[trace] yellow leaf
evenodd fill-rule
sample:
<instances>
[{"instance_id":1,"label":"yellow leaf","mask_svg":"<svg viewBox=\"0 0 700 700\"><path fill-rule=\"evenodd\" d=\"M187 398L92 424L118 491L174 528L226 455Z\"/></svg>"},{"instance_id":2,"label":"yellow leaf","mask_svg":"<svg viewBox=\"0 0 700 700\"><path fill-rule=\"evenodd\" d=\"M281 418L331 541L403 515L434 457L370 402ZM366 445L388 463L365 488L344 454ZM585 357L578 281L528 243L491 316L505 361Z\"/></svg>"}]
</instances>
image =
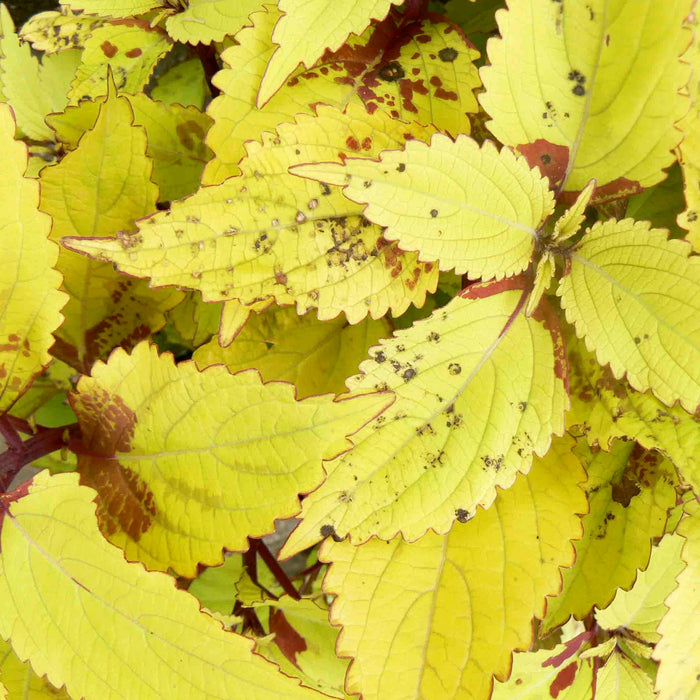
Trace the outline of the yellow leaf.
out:
<instances>
[{"instance_id":1,"label":"yellow leaf","mask_svg":"<svg viewBox=\"0 0 700 700\"><path fill-rule=\"evenodd\" d=\"M216 337L195 351L193 359L201 369L217 363L226 365L232 373L247 368L256 368L261 374L264 381L285 380L295 384L299 398L322 393L342 393L345 389L345 378L357 372L358 365L366 357L368 349L382 338L391 335L391 327L385 319L368 319L351 327L342 316L327 322L318 321L313 311L300 317L293 308L274 307L260 314L253 314L230 345L223 348Z\"/></svg>"},{"instance_id":2,"label":"yellow leaf","mask_svg":"<svg viewBox=\"0 0 700 700\"><path fill-rule=\"evenodd\" d=\"M548 182L536 171L531 171L524 158L516 158L508 148L498 152L491 141L481 147L467 136L460 136L454 141L441 134L434 134L429 145L419 141L409 141L403 151L388 151L380 154L379 160L348 158L341 164L316 162L292 168L294 174L335 185L344 185L344 194L353 201L366 205L365 214L369 220L386 228L385 238L398 241L403 250L418 250L422 261L438 262L441 270L454 270L458 274L466 273L472 278L499 279L523 271L529 264L539 227L554 210L554 199L548 188Z\"/></svg>"},{"instance_id":3,"label":"yellow leaf","mask_svg":"<svg viewBox=\"0 0 700 700\"><path fill-rule=\"evenodd\" d=\"M81 11L91 14L116 17L127 17L141 14L163 5L163 0L59 0L62 6L69 6L72 11Z\"/></svg>"},{"instance_id":4,"label":"yellow leaf","mask_svg":"<svg viewBox=\"0 0 700 700\"><path fill-rule=\"evenodd\" d=\"M2 235L0 245L0 413L4 413L26 390L34 379L51 360L48 352L54 341L52 334L60 324L63 318L60 312L67 300L66 295L59 291L61 277L53 268L58 256L58 246L48 239L51 227L51 219L39 211L39 186L37 182L23 177L27 163L26 145L14 141L15 125L10 108L0 103L0 151L3 155L3 166L0 170L0 231Z\"/></svg>"},{"instance_id":5,"label":"yellow leaf","mask_svg":"<svg viewBox=\"0 0 700 700\"><path fill-rule=\"evenodd\" d=\"M351 3L340 5L333 0L279 0L278 6L282 15L275 26L272 36L274 43L278 45L268 63L257 95L257 106L262 107L278 91L301 62L309 69L321 57L326 50L335 51L344 43L350 34L358 35L366 29L372 20L385 18L392 5L401 4L402 0L356 0Z\"/></svg>"},{"instance_id":6,"label":"yellow leaf","mask_svg":"<svg viewBox=\"0 0 700 700\"><path fill-rule=\"evenodd\" d=\"M110 66L117 87L126 92L136 93L142 90L148 82L158 61L172 48L172 42L164 31L158 28L152 28L146 20L127 19L111 21L94 30L86 41L81 63L78 69L69 94L72 103L107 93L107 71Z\"/></svg>"},{"instance_id":7,"label":"yellow leaf","mask_svg":"<svg viewBox=\"0 0 700 700\"><path fill-rule=\"evenodd\" d=\"M348 449L351 443L345 438L386 407L392 397L384 393L336 401L330 394L296 402L292 385L284 383L262 384L259 374L253 370L231 375L225 367L217 366L198 372L193 361L175 364L170 354L160 355L144 341L129 355L119 349L112 354L108 364L96 363L90 377L82 377L71 403L80 422L87 452L78 456L82 482L95 487L100 495L98 513L105 535L125 550L127 558L142 560L149 568L172 569L185 576L194 577L198 563L217 564L222 562L222 549L247 550L247 536L265 535L274 529L273 519L289 517L299 512L298 494L308 492L323 480L322 462Z\"/></svg>"},{"instance_id":8,"label":"yellow leaf","mask_svg":"<svg viewBox=\"0 0 700 700\"><path fill-rule=\"evenodd\" d=\"M207 141L217 155L205 169L204 182L212 185L239 173L238 163L245 153L243 144L250 139L258 139L263 131L275 129L281 122L291 121L297 113L312 113L311 105L322 102L342 110L349 104L364 108L368 113L383 112L393 120L413 121L430 125L454 135L471 131L468 114L479 110L473 91L481 85L473 62L478 55L455 24L435 17L401 24L393 14L375 28L369 28L360 38L351 38L338 52L326 54L312 69L297 71L284 87L260 110L255 107L256 92L268 60L274 49L270 36L273 26L279 15L275 8L268 7L269 11L253 14L254 26L241 32L237 37L240 43L226 50L221 56L229 67L216 75L215 83L223 92L208 108L215 122ZM417 138L426 138L433 131L427 130ZM362 151L362 139L353 148ZM352 141L341 148L353 150Z\"/></svg>"},{"instance_id":9,"label":"yellow leaf","mask_svg":"<svg viewBox=\"0 0 700 700\"><path fill-rule=\"evenodd\" d=\"M517 653L513 655L513 668L509 681L494 683L493 700L552 700L556 693L557 700L593 700L592 686L594 679L592 662L575 658L567 658L556 665L551 659L556 659L560 654L569 652L566 644L561 644L551 649L542 649L533 652Z\"/></svg>"},{"instance_id":10,"label":"yellow leaf","mask_svg":"<svg viewBox=\"0 0 700 700\"><path fill-rule=\"evenodd\" d=\"M651 539L663 535L668 511L675 503L675 489L670 465L659 454L635 448L633 443L624 443L617 441L610 453L598 452L587 467L589 476L586 487L589 497L590 511L583 519L584 534L582 540L576 543L576 562L572 568L563 570L563 589L560 595L548 601L547 614L541 629L543 635L566 620L572 614L578 619L584 618L594 606L601 608L609 604L618 588L628 590L632 585L639 569L646 569L651 551Z\"/></svg>"},{"instance_id":11,"label":"yellow leaf","mask_svg":"<svg viewBox=\"0 0 700 700\"><path fill-rule=\"evenodd\" d=\"M650 389L665 404L672 406L677 399L688 412L694 412L700 403L700 257L689 257L692 248L685 241L669 240L664 229L649 229L649 223L626 219L595 224L572 251L568 273L561 281L558 290L568 321L575 324L577 335L585 339L587 348L594 350L600 364L608 364L617 379L625 373L631 386L640 391Z\"/></svg>"},{"instance_id":12,"label":"yellow leaf","mask_svg":"<svg viewBox=\"0 0 700 700\"><path fill-rule=\"evenodd\" d=\"M468 524L456 523L447 535L429 534L409 545L399 537L388 543L372 540L359 547L327 541L320 552L323 559L332 562L324 583L324 590L337 596L331 608L331 621L343 627L338 642L338 653L354 657L345 686L350 693L362 693L362 698L489 698L493 675L505 679L510 669L511 651L527 649L532 641L532 618L544 615L545 596L560 589L559 567L573 562L571 540L580 536L580 519L576 516L587 508L580 483L586 476L570 450L570 440L557 441L547 457L536 461L527 477L521 475L510 489L500 493L491 509L479 512Z\"/></svg>"},{"instance_id":13,"label":"yellow leaf","mask_svg":"<svg viewBox=\"0 0 700 700\"><path fill-rule=\"evenodd\" d=\"M700 519L696 510L684 518L679 525L677 532L686 539L681 556L687 567L677 577L678 586L665 601L669 609L659 624L658 631L661 635L661 639L654 649L653 658L660 662L656 683L657 696L662 700L684 700L688 698L697 698L700 690L697 679L700 674L700 597L698 593L700 586Z\"/></svg>"},{"instance_id":14,"label":"yellow leaf","mask_svg":"<svg viewBox=\"0 0 700 700\"><path fill-rule=\"evenodd\" d=\"M29 486L2 498L2 547L0 557L0 636L9 638L19 658L29 658L35 671L57 686L64 684L72 698L182 698L243 697L264 700L282 698L313 698L319 696L279 673L276 667L252 654L252 642L234 633L223 631L220 623L200 612L196 598L176 589L173 578L160 573L146 572L141 564L124 562L123 553L104 540L96 525L93 490L78 485L77 475L67 474L52 477L42 471Z\"/></svg>"},{"instance_id":15,"label":"yellow leaf","mask_svg":"<svg viewBox=\"0 0 700 700\"><path fill-rule=\"evenodd\" d=\"M142 126L146 131L148 156L153 159L153 180L160 188L160 200L170 201L190 194L197 189L204 164L211 158L211 153L203 141L212 119L194 107L184 107L178 104L167 105L151 99L144 93L121 95L130 101L133 111L133 125ZM47 120L56 133L56 137L69 149L75 149L84 132L94 127L100 106L106 100L103 95L92 101L86 101L77 106L68 107L63 113L50 115Z\"/></svg>"},{"instance_id":16,"label":"yellow leaf","mask_svg":"<svg viewBox=\"0 0 700 700\"><path fill-rule=\"evenodd\" d=\"M624 379L615 379L609 367L602 367L597 361L594 354L587 350L583 341L576 338L570 326L565 332L570 375L571 410L567 417L567 428L573 434L584 435L591 446L609 450L614 438L625 437L635 440L648 449L658 448L671 459L685 480L696 488L700 488L700 437L697 418L683 410L680 406L667 407L651 394L634 391Z\"/></svg>"},{"instance_id":17,"label":"yellow leaf","mask_svg":"<svg viewBox=\"0 0 700 700\"><path fill-rule=\"evenodd\" d=\"M22 662L13 651L10 644L0 639L0 697L9 697L2 694L2 683L6 686L11 698L22 698L26 700L40 700L44 699L63 700L70 700L70 696L66 692L64 688L58 689L47 681L45 677L41 677L34 673L29 662Z\"/></svg>"},{"instance_id":18,"label":"yellow leaf","mask_svg":"<svg viewBox=\"0 0 700 700\"><path fill-rule=\"evenodd\" d=\"M700 250L700 130L697 125L700 118L700 41L697 15L697 11L690 14L685 20L693 32L693 40L681 60L690 64L691 72L688 88L691 105L690 109L683 119L677 125L684 136L680 146L679 160L682 166L687 209L678 216L678 224L689 232L687 238L692 244L695 250Z\"/></svg>"},{"instance_id":19,"label":"yellow leaf","mask_svg":"<svg viewBox=\"0 0 700 700\"><path fill-rule=\"evenodd\" d=\"M43 170L41 174L41 208L53 217L52 239L57 240L70 235L105 236L133 229L135 220L155 210L158 190L150 179L152 164L146 153L146 135L142 127L133 126L133 114L129 100L115 95L112 83L110 95L100 106L94 128L83 136L77 149L67 154L59 164ZM183 295L173 290L149 290L147 284L118 275L109 264L92 261L62 248L57 266L63 275L63 288L70 296L66 311L66 321L59 331L54 354L83 372L87 372L96 359L105 358L114 347L123 343L128 348L165 324L164 312L179 302Z\"/></svg>"},{"instance_id":20,"label":"yellow leaf","mask_svg":"<svg viewBox=\"0 0 700 700\"><path fill-rule=\"evenodd\" d=\"M689 104L679 92L688 80L688 68L677 60L690 39L681 26L693 0L590 0L586 2L553 2L549 0L512 0L507 11L497 13L501 38L490 39L487 49L491 65L481 72L486 90L480 100L492 119L487 126L504 145L526 147L534 161L547 153L555 183L562 191L579 192L593 178L612 193L648 187L665 178L663 170L675 160L671 151L682 137L673 124L685 114Z\"/></svg>"},{"instance_id":21,"label":"yellow leaf","mask_svg":"<svg viewBox=\"0 0 700 700\"><path fill-rule=\"evenodd\" d=\"M299 123L281 127L278 135L265 134L263 148L254 143L243 166L247 175L229 179L219 187L204 187L188 199L174 203L170 211L157 214L141 222L139 234L123 240L73 239L66 242L71 248L117 264L121 270L137 277L150 277L153 286L176 285L200 290L205 301L237 299L247 305L274 298L279 304L295 304L300 315L315 307L321 320L331 319L344 311L350 323L357 323L368 314L373 318L384 316L389 308L396 317L412 304L422 307L427 293L435 290L439 271L432 263L419 263L415 254L403 253L382 237L382 230L360 217L360 208L329 188L289 175L288 163L318 155L328 159L348 150L347 141L364 143L370 154L405 140L407 134L422 134L425 126L395 122L381 112L371 116L357 106L344 112L329 108L319 108L319 117L299 117Z\"/></svg>"},{"instance_id":22,"label":"yellow leaf","mask_svg":"<svg viewBox=\"0 0 700 700\"><path fill-rule=\"evenodd\" d=\"M22 27L18 35L23 41L31 43L34 50L51 54L73 48L82 49L92 32L103 24L104 20L90 15L67 13L56 11L47 11L34 14Z\"/></svg>"},{"instance_id":23,"label":"yellow leaf","mask_svg":"<svg viewBox=\"0 0 700 700\"><path fill-rule=\"evenodd\" d=\"M53 140L51 130L44 121L47 114L56 111L61 111L67 103L67 91L75 69L77 54L72 54L68 57L45 57L42 65L32 53L28 44L20 44L10 15L5 5L0 3L0 97L12 107L21 133L36 141Z\"/></svg>"},{"instance_id":24,"label":"yellow leaf","mask_svg":"<svg viewBox=\"0 0 700 700\"><path fill-rule=\"evenodd\" d=\"M535 312L544 294L550 286L556 270L556 264L554 256L550 251L546 251L537 264L534 284L527 303L525 310L526 315L532 316Z\"/></svg>"},{"instance_id":25,"label":"yellow leaf","mask_svg":"<svg viewBox=\"0 0 700 700\"><path fill-rule=\"evenodd\" d=\"M187 6L183 11L169 17L166 24L168 33L174 41L194 43L202 43L221 42L227 36L233 35L240 31L244 26L250 25L249 15L262 7L262 0L190 0Z\"/></svg>"},{"instance_id":26,"label":"yellow leaf","mask_svg":"<svg viewBox=\"0 0 700 700\"><path fill-rule=\"evenodd\" d=\"M676 577L685 567L681 557L681 549L685 540L678 534L666 534L658 545L652 548L649 564L645 571L639 571L634 585L629 591L619 590L612 602L607 608L596 612L596 622L605 629L613 630L624 628L634 633L645 641L655 643L659 640L660 636L657 631L657 626L668 608L664 602L667 597L676 587Z\"/></svg>"},{"instance_id":27,"label":"yellow leaf","mask_svg":"<svg viewBox=\"0 0 700 700\"><path fill-rule=\"evenodd\" d=\"M204 105L208 101L210 94L202 64L199 58L192 58L175 65L157 77L157 82L150 93L151 98L171 106L179 104L185 106L193 106L200 110L204 110Z\"/></svg>"},{"instance_id":28,"label":"yellow leaf","mask_svg":"<svg viewBox=\"0 0 700 700\"><path fill-rule=\"evenodd\" d=\"M585 217L585 211L590 201L597 184L595 180L591 180L580 193L575 202L555 223L552 236L553 241L563 241L575 235L579 230L581 224Z\"/></svg>"},{"instance_id":29,"label":"yellow leaf","mask_svg":"<svg viewBox=\"0 0 700 700\"><path fill-rule=\"evenodd\" d=\"M654 691L652 678L623 654L618 652L613 652L596 675L595 696L596 700L652 700L656 697Z\"/></svg>"},{"instance_id":30,"label":"yellow leaf","mask_svg":"<svg viewBox=\"0 0 700 700\"><path fill-rule=\"evenodd\" d=\"M328 535L341 538L349 534L353 543L362 543L373 534L387 540L400 531L409 542L418 538L429 528L444 534L456 519L465 521L474 515L477 506L487 507L494 501L496 487L508 488L519 472L528 472L534 451L542 456L549 448L552 434L563 432L563 413L568 405L561 355L562 348L554 320L547 316L544 324L521 313L525 295L523 279L487 285L474 285L441 309L372 349L369 359L360 366L362 374L347 381L350 390L390 389L396 393L396 402L358 434L353 449L329 465L327 480L303 502L303 519L283 549L286 557Z\"/></svg>"}]
</instances>

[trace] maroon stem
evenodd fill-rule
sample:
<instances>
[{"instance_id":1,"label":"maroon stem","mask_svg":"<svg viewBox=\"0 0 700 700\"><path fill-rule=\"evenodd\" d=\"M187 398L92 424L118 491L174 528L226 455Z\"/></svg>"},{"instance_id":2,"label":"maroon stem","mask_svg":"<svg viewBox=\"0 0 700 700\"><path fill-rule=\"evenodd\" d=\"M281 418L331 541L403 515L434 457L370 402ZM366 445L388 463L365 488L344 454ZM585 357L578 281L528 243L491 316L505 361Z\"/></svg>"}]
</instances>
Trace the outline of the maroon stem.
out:
<instances>
[{"instance_id":1,"label":"maroon stem","mask_svg":"<svg viewBox=\"0 0 700 700\"><path fill-rule=\"evenodd\" d=\"M250 550L259 553L263 561L268 567L285 592L292 598L296 600L302 599L300 595L283 569L262 540L249 538L250 544Z\"/></svg>"},{"instance_id":2,"label":"maroon stem","mask_svg":"<svg viewBox=\"0 0 700 700\"><path fill-rule=\"evenodd\" d=\"M65 447L70 439L79 438L80 430L77 423L71 425L54 428L49 428L37 426L35 435L22 442L17 432L17 427L24 432L25 422L12 419L5 415L0 420L0 430L8 443L8 449L0 455L0 492L6 492L10 484L21 468L48 454Z\"/></svg>"}]
</instances>

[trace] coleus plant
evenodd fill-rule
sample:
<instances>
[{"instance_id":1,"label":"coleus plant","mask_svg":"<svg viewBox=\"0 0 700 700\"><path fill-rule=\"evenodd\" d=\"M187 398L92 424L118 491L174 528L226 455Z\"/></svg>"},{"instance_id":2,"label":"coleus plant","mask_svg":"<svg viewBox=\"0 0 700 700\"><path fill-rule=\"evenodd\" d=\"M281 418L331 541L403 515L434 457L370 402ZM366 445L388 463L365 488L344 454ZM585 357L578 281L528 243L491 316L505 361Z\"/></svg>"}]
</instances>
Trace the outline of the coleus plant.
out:
<instances>
[{"instance_id":1,"label":"coleus plant","mask_svg":"<svg viewBox=\"0 0 700 700\"><path fill-rule=\"evenodd\" d=\"M698 46L694 2L684 0L477 0L357 0L343 4L326 0L62 0L62 9L37 14L16 33L8 11L0 4L1 188L0 430L7 444L0 465L0 688L8 697L485 698L696 697L700 674L700 428L700 287ZM277 555L268 535L296 515L296 526Z\"/></svg>"}]
</instances>

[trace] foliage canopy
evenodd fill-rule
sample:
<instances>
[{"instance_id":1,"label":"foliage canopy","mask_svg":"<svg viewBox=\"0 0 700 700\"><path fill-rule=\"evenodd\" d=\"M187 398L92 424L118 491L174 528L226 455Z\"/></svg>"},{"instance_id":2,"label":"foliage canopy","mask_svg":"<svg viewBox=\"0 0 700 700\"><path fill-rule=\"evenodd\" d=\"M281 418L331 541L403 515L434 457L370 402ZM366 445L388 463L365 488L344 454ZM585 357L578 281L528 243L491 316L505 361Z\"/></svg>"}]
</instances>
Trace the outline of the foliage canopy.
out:
<instances>
[{"instance_id":1,"label":"foliage canopy","mask_svg":"<svg viewBox=\"0 0 700 700\"><path fill-rule=\"evenodd\" d=\"M0 5L0 428L6 451L0 455L0 697L143 698L570 698L699 698L700 694L700 240L700 41L694 0L353 0L60 0L61 8L38 13L17 30L6 6Z\"/></svg>"}]
</instances>

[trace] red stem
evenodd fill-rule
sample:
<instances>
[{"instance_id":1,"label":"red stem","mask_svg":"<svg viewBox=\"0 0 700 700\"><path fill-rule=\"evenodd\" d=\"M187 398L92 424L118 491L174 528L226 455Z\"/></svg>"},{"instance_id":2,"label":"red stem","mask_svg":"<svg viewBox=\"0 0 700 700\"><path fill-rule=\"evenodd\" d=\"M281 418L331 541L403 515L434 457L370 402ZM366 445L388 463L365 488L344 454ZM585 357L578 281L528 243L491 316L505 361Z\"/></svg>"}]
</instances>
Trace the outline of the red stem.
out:
<instances>
[{"instance_id":1,"label":"red stem","mask_svg":"<svg viewBox=\"0 0 700 700\"><path fill-rule=\"evenodd\" d=\"M262 540L249 538L250 544L250 550L259 553L261 557L285 592L292 598L296 600L302 599L300 595L283 569Z\"/></svg>"}]
</instances>

